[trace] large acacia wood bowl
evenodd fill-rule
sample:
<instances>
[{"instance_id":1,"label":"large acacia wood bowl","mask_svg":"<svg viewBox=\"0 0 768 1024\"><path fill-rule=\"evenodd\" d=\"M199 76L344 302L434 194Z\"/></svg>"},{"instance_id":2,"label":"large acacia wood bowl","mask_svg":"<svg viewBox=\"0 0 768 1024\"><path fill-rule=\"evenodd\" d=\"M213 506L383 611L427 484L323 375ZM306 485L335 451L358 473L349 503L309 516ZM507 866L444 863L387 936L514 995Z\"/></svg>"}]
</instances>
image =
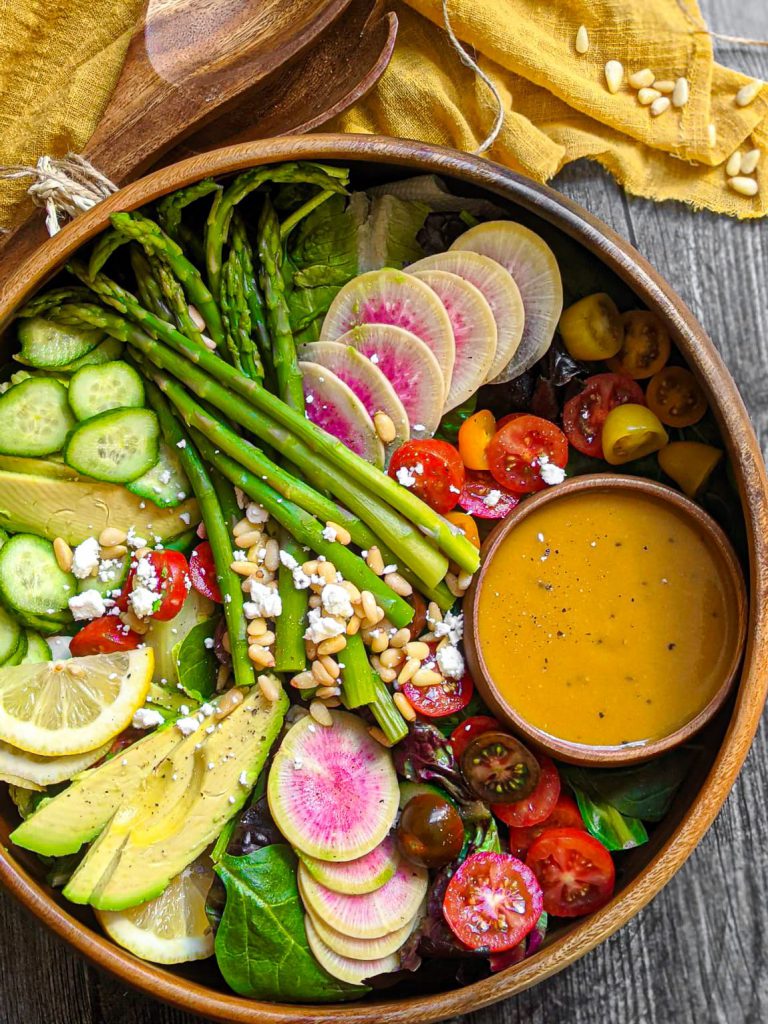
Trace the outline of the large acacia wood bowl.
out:
<instances>
[{"instance_id":1,"label":"large acacia wood bowl","mask_svg":"<svg viewBox=\"0 0 768 1024\"><path fill-rule=\"evenodd\" d=\"M249 143L197 156L163 169L125 187L47 242L0 285L0 329L8 323L16 308L57 271L72 252L103 229L111 212L136 207L207 175L226 175L254 165L290 159L334 160L351 167L357 187L415 173L437 173L468 193L487 194L564 251L565 287L592 266L612 276L616 289L658 313L703 385L727 445L743 508L748 547L749 623L744 665L734 698L700 739L701 751L665 821L654 830L649 844L620 856L616 895L609 905L591 917L553 928L542 949L529 959L501 973L468 985L431 985L418 973L412 985L374 994L352 1005L302 1006L258 1002L237 997L226 989L210 963L169 970L139 961L110 942L99 931L89 911L68 904L44 882L42 869L34 857L8 845L7 838L18 818L6 796L0 807L0 879L15 896L74 948L127 984L180 1008L217 1021L245 1024L331 1024L370 1021L406 1024L444 1020L513 995L566 967L622 926L660 891L690 854L716 816L738 774L758 724L768 685L768 486L758 444L736 387L709 338L679 297L630 245L570 200L497 165L456 152L410 141L364 136L320 135ZM33 984L35 967L31 965L29 983Z\"/></svg>"}]
</instances>

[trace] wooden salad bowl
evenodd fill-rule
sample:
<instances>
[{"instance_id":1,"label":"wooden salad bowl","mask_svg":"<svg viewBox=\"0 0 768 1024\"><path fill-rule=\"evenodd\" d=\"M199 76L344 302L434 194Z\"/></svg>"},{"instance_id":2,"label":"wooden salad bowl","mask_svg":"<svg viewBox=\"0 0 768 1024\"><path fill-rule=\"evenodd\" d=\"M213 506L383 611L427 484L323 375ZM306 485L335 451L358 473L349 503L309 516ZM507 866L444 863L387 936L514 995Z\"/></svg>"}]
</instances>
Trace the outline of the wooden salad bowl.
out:
<instances>
[{"instance_id":1,"label":"wooden salad bowl","mask_svg":"<svg viewBox=\"0 0 768 1024\"><path fill-rule=\"evenodd\" d=\"M688 857L716 816L737 776L758 725L768 686L768 484L758 444L739 394L714 345L682 301L636 250L580 207L551 190L492 163L451 150L405 140L369 136L319 135L288 137L243 144L188 158L131 184L73 222L16 268L0 287L0 328L8 324L18 306L52 276L76 248L104 229L110 212L135 208L208 175L228 175L258 164L297 159L335 161L351 167L353 185L368 185L417 173L435 173L466 194L488 194L514 218L534 227L555 248L580 294L592 289L586 272L597 274L624 302L649 307L662 319L705 390L727 447L744 514L748 560L749 618L741 677L730 701L696 741L700 750L666 818L654 829L649 843L622 855L615 896L607 906L583 920L560 924L550 932L541 950L517 965L473 984L432 989L416 975L413 983L374 993L360 1003L323 1006L301 1006L252 1001L226 991L214 967L204 962L170 970L140 961L101 935L89 910L70 906L45 881L37 860L7 842L17 817L5 793L0 809L0 880L38 917L77 950L124 982L179 1008L217 1021L244 1024L335 1024L378 1020L393 1024L439 1021L478 1009L522 991L569 965L621 927L659 892Z\"/></svg>"}]
</instances>

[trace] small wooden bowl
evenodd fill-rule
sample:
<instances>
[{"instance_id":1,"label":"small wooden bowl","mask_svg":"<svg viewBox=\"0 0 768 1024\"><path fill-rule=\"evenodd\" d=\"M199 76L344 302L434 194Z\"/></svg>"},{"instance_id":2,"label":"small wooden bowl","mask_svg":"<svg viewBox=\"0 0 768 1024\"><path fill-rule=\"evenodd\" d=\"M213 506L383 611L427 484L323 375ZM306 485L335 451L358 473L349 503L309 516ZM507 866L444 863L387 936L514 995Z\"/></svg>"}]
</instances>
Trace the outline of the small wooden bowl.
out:
<instances>
[{"instance_id":1,"label":"small wooden bowl","mask_svg":"<svg viewBox=\"0 0 768 1024\"><path fill-rule=\"evenodd\" d=\"M488 535L482 547L482 562L465 599L465 651L471 674L483 698L498 718L538 750L560 760L576 764L599 766L624 766L638 763L665 752L685 742L707 725L723 705L735 682L742 657L746 634L747 614L746 586L737 557L729 541L717 523L696 504L672 488L648 479L615 473L605 473L577 477L527 498ZM477 609L486 572L495 554L507 536L535 511L564 497L588 491L610 494L620 492L639 493L671 506L683 513L716 553L725 580L733 597L737 622L737 639L732 657L717 691L707 705L681 728L661 738L649 742L607 746L580 744L550 735L527 721L502 694L486 664L479 638Z\"/></svg>"}]
</instances>

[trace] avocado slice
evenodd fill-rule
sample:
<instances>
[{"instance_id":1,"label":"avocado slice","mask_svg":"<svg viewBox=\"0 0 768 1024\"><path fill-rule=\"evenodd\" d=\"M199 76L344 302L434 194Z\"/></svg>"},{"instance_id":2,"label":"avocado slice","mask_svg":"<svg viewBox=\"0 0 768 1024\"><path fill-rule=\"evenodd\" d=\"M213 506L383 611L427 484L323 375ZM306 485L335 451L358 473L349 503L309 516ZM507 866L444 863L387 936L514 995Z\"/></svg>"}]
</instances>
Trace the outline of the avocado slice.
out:
<instances>
[{"instance_id":1,"label":"avocado slice","mask_svg":"<svg viewBox=\"0 0 768 1024\"><path fill-rule=\"evenodd\" d=\"M242 808L262 769L274 739L278 734L290 701L283 690L278 701L268 702L254 686L243 701L218 724L210 717L147 776L133 794L123 801L109 824L95 842L63 891L65 896L74 903L89 903L100 910L123 910L157 897L169 883L212 843L230 818Z\"/></svg>"},{"instance_id":2,"label":"avocado slice","mask_svg":"<svg viewBox=\"0 0 768 1024\"><path fill-rule=\"evenodd\" d=\"M109 760L78 775L66 790L42 803L9 837L16 845L46 856L62 856L73 853L100 833L122 801L129 799L147 773L182 742L181 732L172 727L166 727L151 733Z\"/></svg>"},{"instance_id":3,"label":"avocado slice","mask_svg":"<svg viewBox=\"0 0 768 1024\"><path fill-rule=\"evenodd\" d=\"M187 530L189 525L180 516L189 513L191 525L200 522L199 507L193 498L172 509L162 509L132 494L123 486L84 479L71 480L0 470L0 526L12 532L29 532L44 536L51 540L61 537L73 546L92 536L98 536L105 527L112 526L127 530L133 526L137 535L150 538L157 536L164 540Z\"/></svg>"},{"instance_id":4,"label":"avocado slice","mask_svg":"<svg viewBox=\"0 0 768 1024\"><path fill-rule=\"evenodd\" d=\"M62 479L78 480L82 479L77 472L62 461L53 457L45 458L38 458L0 454L0 470L5 471Z\"/></svg>"}]
</instances>

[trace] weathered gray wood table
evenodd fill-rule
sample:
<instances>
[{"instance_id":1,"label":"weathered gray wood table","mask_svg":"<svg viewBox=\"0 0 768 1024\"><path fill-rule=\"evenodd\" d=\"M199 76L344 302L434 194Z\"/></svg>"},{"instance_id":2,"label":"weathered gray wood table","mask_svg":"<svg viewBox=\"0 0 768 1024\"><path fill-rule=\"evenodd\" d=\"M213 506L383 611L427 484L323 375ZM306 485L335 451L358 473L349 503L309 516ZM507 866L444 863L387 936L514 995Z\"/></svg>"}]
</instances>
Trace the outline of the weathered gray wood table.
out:
<instances>
[{"instance_id":1,"label":"weathered gray wood table","mask_svg":"<svg viewBox=\"0 0 768 1024\"><path fill-rule=\"evenodd\" d=\"M768 826L768 736L764 728L759 734L741 776L717 821L691 859L655 901L618 934L564 973L510 1001L466 1017L466 1024L764 1024L768 1021ZM760 435L764 452L768 452L768 224L744 223L692 212L675 204L658 205L626 197L595 165L579 164L560 176L555 185L629 239L679 291L715 340L739 386ZM194 1019L130 992L85 964L5 895L0 893L0 1024L192 1024ZM768 39L768 0L706 0L703 6L713 29L733 35ZM768 80L768 50L722 43L719 52L723 62Z\"/></svg>"}]
</instances>

